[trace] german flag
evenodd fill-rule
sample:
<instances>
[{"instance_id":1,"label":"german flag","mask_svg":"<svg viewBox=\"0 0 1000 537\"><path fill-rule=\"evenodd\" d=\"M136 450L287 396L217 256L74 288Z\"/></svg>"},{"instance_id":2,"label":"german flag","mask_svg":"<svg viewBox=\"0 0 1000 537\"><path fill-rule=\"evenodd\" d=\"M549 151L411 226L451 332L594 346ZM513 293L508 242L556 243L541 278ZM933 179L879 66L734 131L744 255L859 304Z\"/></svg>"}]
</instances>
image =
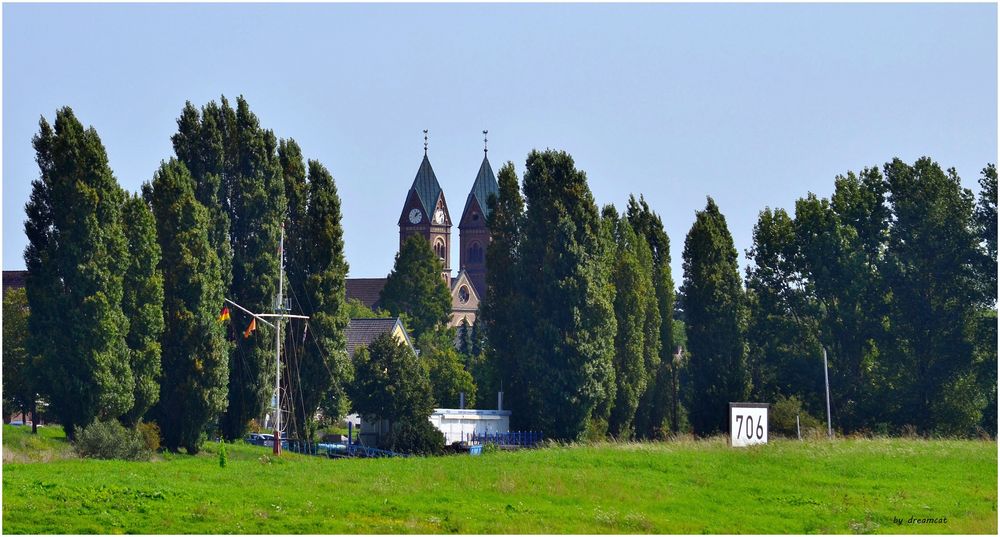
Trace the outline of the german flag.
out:
<instances>
[{"instance_id":1,"label":"german flag","mask_svg":"<svg viewBox=\"0 0 1000 537\"><path fill-rule=\"evenodd\" d=\"M254 331L256 330L256 320L257 319L253 318L250 324L244 333L244 339L249 338L250 334Z\"/></svg>"},{"instance_id":2,"label":"german flag","mask_svg":"<svg viewBox=\"0 0 1000 537\"><path fill-rule=\"evenodd\" d=\"M230 320L230 313L228 309L228 307L224 306L219 315L217 320L220 322L224 322L225 321Z\"/></svg>"}]
</instances>

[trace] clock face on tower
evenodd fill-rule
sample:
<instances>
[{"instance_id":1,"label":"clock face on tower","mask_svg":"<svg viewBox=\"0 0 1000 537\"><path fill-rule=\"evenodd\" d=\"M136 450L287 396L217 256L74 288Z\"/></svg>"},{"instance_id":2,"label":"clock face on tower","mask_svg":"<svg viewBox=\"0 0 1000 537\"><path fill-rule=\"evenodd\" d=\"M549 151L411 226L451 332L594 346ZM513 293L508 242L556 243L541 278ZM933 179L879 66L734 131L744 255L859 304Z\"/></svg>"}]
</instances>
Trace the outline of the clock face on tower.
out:
<instances>
[{"instance_id":1,"label":"clock face on tower","mask_svg":"<svg viewBox=\"0 0 1000 537\"><path fill-rule=\"evenodd\" d=\"M445 221L445 218L443 210L439 208L435 212L434 217L434 221L436 224L443 225Z\"/></svg>"},{"instance_id":2,"label":"clock face on tower","mask_svg":"<svg viewBox=\"0 0 1000 537\"><path fill-rule=\"evenodd\" d=\"M422 217L421 210L415 208L410 211L409 216L409 221L413 224L417 224L421 221Z\"/></svg>"}]
</instances>

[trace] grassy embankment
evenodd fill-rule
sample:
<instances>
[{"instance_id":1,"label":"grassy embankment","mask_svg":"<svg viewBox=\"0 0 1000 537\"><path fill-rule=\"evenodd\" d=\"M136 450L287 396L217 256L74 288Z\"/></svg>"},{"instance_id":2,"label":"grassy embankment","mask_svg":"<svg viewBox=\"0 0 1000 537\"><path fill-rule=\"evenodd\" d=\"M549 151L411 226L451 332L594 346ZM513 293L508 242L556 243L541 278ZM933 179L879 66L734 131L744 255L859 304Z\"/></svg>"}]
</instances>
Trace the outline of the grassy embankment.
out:
<instances>
[{"instance_id":1,"label":"grassy embankment","mask_svg":"<svg viewBox=\"0 0 1000 537\"><path fill-rule=\"evenodd\" d=\"M780 440L752 449L730 449L722 439L695 442L557 447L525 452L435 458L335 460L289 455L272 461L264 448L243 445L229 446L229 465L220 469L214 444L195 457L167 454L145 463L75 459L56 427L45 430L43 439L26 439L28 429L4 426L3 525L4 533L448 533L915 533L997 533L997 446L996 442L896 439L797 442ZM33 458L50 462L29 462L32 448L49 454ZM937 519L939 523L911 524L909 518Z\"/></svg>"}]
</instances>

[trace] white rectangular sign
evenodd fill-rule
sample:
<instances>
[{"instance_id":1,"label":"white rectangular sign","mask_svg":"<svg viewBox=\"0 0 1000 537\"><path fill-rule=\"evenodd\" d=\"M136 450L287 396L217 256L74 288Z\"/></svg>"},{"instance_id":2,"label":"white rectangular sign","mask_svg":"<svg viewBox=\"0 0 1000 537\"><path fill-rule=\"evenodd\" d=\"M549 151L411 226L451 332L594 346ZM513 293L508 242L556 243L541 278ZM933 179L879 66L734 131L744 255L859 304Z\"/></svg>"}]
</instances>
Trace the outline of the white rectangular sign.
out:
<instances>
[{"instance_id":1,"label":"white rectangular sign","mask_svg":"<svg viewBox=\"0 0 1000 537\"><path fill-rule=\"evenodd\" d=\"M766 444L768 437L768 403L730 403L730 444L734 447L740 447L758 444Z\"/></svg>"}]
</instances>

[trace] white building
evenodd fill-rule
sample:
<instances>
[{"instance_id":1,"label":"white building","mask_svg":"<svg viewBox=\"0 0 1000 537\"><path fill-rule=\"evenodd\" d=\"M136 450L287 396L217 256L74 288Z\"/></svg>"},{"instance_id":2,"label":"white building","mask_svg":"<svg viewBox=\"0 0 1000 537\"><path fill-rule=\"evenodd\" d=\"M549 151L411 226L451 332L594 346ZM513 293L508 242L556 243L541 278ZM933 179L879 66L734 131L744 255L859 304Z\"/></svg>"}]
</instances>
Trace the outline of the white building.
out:
<instances>
[{"instance_id":1,"label":"white building","mask_svg":"<svg viewBox=\"0 0 1000 537\"><path fill-rule=\"evenodd\" d=\"M509 432L509 422L511 411L507 410L444 409L438 408L429 416L429 421L445 436L445 445L466 440L470 434L492 434ZM375 445L379 437L389 433L389 424L385 419L378 422L367 422L362 419L359 437L362 444L367 445Z\"/></svg>"},{"instance_id":2,"label":"white building","mask_svg":"<svg viewBox=\"0 0 1000 537\"><path fill-rule=\"evenodd\" d=\"M458 441L467 440L470 434L489 434L509 432L509 419L512 411L506 410L441 409L435 409L429 418L432 424L444 434L446 446Z\"/></svg>"}]
</instances>

